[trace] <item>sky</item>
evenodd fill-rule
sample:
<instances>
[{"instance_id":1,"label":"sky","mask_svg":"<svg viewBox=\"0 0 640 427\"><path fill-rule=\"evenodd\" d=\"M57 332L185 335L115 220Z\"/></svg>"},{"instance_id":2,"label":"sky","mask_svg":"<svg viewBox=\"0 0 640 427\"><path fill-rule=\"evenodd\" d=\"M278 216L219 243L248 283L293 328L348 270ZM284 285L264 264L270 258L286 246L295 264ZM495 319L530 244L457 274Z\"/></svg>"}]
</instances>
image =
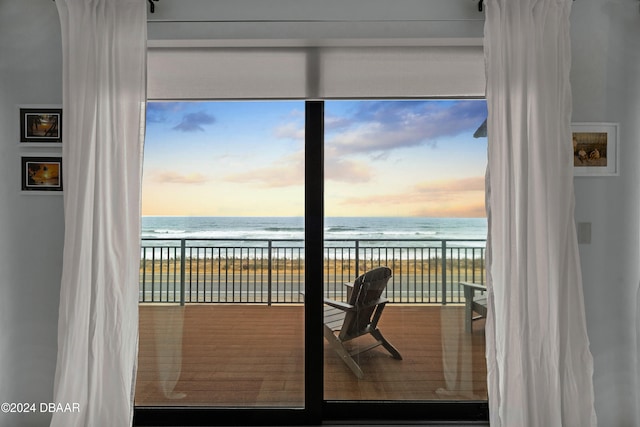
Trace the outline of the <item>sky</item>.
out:
<instances>
[{"instance_id":1,"label":"sky","mask_svg":"<svg viewBox=\"0 0 640 427\"><path fill-rule=\"evenodd\" d=\"M473 138L473 134L487 117L485 100L361 100L361 101L325 101L325 216L484 217L484 177L487 159L487 138ZM142 202L143 215L219 216L304 216L304 101L231 101L195 102L149 102L147 106L147 123L144 154Z\"/></svg>"}]
</instances>

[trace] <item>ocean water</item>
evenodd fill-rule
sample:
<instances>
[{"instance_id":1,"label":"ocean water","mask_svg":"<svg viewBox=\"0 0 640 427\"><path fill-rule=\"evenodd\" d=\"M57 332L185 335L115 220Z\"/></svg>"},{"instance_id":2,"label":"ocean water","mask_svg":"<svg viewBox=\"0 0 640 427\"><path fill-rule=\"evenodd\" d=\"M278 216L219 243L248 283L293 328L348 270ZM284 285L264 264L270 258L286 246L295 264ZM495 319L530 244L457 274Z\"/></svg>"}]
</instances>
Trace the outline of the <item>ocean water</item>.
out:
<instances>
[{"instance_id":1,"label":"ocean water","mask_svg":"<svg viewBox=\"0 0 640 427\"><path fill-rule=\"evenodd\" d=\"M485 240L487 233L487 223L485 218L427 218L405 217L326 217L325 222L325 240L356 240L363 241L386 240L405 240L404 244L419 240ZM268 240L304 240L304 218L300 217L185 217L163 216L143 216L142 221L142 239L213 239L229 241L253 239ZM476 246L483 245L483 242L477 242Z\"/></svg>"},{"instance_id":2,"label":"ocean water","mask_svg":"<svg viewBox=\"0 0 640 427\"><path fill-rule=\"evenodd\" d=\"M271 253L266 250L269 245L274 248L272 258L304 258L304 217L186 217L144 216L142 220L142 247L141 258L146 259L171 259L179 256L181 240L186 238L187 257L212 258L230 256L265 258ZM444 240L447 248L478 248L478 251L465 252L465 257L482 257L487 231L486 218L465 218L363 217L326 217L325 222L325 257L354 259L359 251L358 258L371 259L381 256L391 259L413 259L425 257L425 248L433 248L431 252L426 252L426 257L437 257Z\"/></svg>"}]
</instances>

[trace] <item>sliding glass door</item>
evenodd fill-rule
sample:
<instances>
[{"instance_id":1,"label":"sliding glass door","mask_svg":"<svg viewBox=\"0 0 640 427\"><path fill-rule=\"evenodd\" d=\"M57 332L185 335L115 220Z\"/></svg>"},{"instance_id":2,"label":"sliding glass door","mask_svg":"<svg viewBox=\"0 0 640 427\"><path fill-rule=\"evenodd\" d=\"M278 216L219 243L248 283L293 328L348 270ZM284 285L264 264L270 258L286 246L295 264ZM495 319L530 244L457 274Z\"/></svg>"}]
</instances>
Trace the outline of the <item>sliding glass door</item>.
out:
<instances>
[{"instance_id":1,"label":"sliding glass door","mask_svg":"<svg viewBox=\"0 0 640 427\"><path fill-rule=\"evenodd\" d=\"M487 420L483 318L467 322L463 282L484 284L483 173L486 161L486 141L472 136L487 114L482 100L452 101L315 101L150 103L145 165L144 206L140 286L140 345L136 425L237 425L318 424L325 420ZM378 295L366 299L372 280L355 278L384 266L390 273ZM342 308L338 322L327 322L326 308ZM366 321L361 302L376 306Z\"/></svg>"},{"instance_id":2,"label":"sliding glass door","mask_svg":"<svg viewBox=\"0 0 640 427\"><path fill-rule=\"evenodd\" d=\"M324 296L330 300L325 306L324 399L331 403L373 402L382 406L395 402L483 401L487 399L484 335L484 320L480 318L466 325L465 283L473 283L481 287L485 284L484 264L486 229L484 202L484 174L486 167L486 138L473 137L487 115L485 100L455 100L406 100L326 101L324 116L325 215Z\"/></svg>"},{"instance_id":3,"label":"sliding glass door","mask_svg":"<svg viewBox=\"0 0 640 427\"><path fill-rule=\"evenodd\" d=\"M149 102L143 185L143 225L140 279L140 345L136 405L150 407L304 408L304 102Z\"/></svg>"}]
</instances>

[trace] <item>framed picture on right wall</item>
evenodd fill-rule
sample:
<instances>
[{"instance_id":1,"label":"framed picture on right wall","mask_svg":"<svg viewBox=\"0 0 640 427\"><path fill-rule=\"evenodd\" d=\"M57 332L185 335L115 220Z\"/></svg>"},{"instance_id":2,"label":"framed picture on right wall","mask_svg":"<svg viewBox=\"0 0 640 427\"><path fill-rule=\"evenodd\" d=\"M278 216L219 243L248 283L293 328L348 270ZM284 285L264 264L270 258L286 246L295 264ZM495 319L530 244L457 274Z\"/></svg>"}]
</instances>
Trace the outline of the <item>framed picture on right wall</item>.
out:
<instances>
[{"instance_id":1,"label":"framed picture on right wall","mask_svg":"<svg viewBox=\"0 0 640 427\"><path fill-rule=\"evenodd\" d=\"M574 176L615 176L619 175L619 162L618 123L572 123L572 132L574 159Z\"/></svg>"}]
</instances>

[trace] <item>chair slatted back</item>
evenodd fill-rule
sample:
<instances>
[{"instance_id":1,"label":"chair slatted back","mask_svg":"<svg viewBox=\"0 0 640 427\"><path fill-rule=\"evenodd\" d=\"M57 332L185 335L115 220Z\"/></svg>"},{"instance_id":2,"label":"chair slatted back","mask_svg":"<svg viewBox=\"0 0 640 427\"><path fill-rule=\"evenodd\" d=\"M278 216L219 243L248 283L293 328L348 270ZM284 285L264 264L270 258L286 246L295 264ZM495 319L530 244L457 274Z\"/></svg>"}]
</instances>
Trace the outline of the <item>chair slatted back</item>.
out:
<instances>
[{"instance_id":1,"label":"chair slatted back","mask_svg":"<svg viewBox=\"0 0 640 427\"><path fill-rule=\"evenodd\" d=\"M347 312L339 336L342 339L353 338L368 332L368 328L372 321L378 307L378 305L368 306L368 304L379 299L392 275L391 269L387 267L384 266L373 269L361 275L354 281L353 288L348 303L356 307L356 311Z\"/></svg>"}]
</instances>

